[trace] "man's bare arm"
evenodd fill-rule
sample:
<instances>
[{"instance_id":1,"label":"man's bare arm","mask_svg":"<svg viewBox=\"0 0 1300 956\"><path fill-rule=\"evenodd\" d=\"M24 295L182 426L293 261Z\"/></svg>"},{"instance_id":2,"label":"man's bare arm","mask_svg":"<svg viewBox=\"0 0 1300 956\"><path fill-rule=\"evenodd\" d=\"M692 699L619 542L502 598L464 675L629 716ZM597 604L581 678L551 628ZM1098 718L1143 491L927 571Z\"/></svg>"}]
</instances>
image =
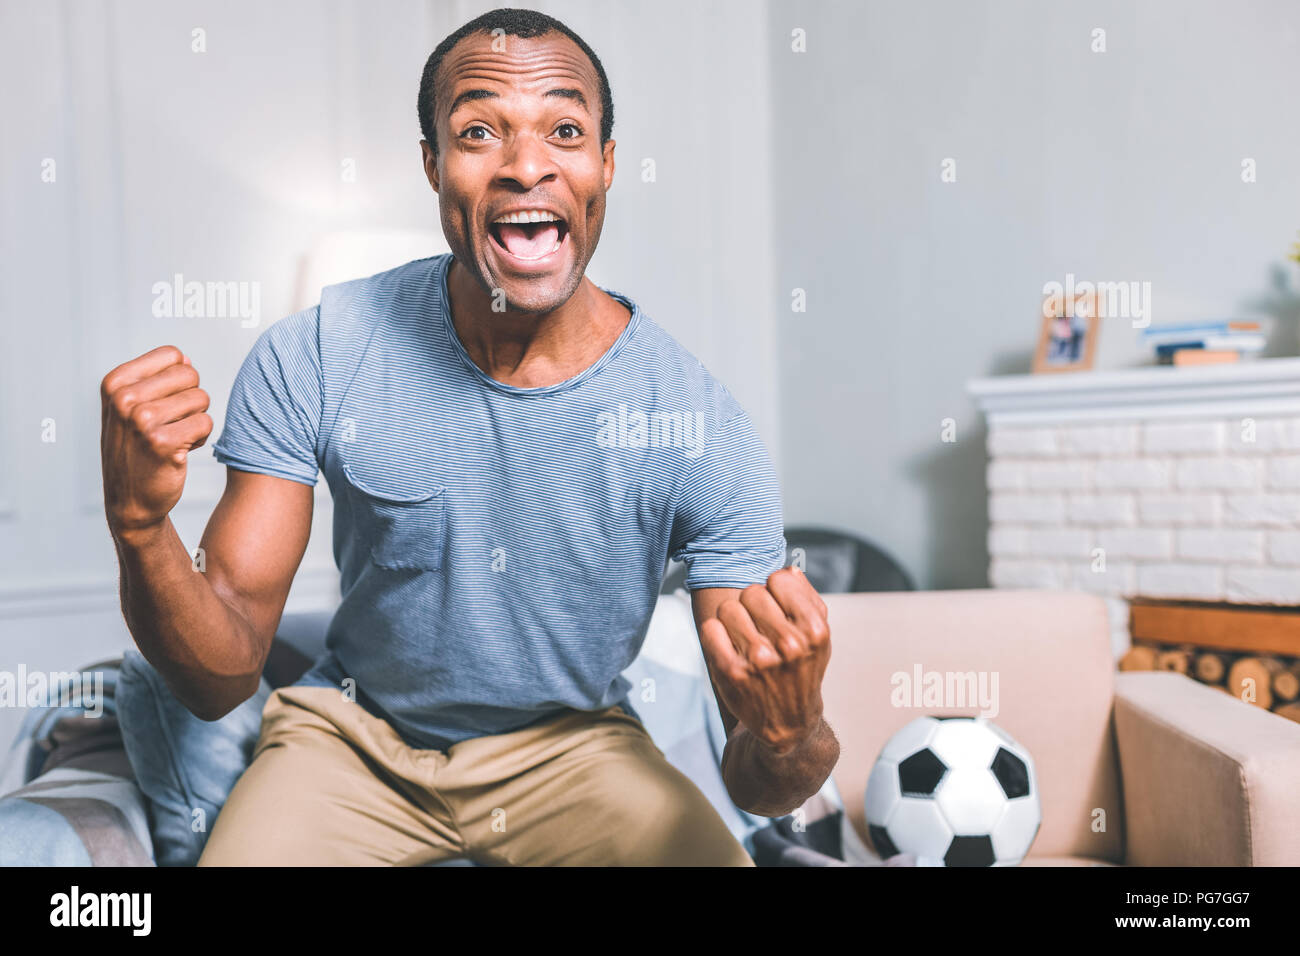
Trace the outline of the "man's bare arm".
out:
<instances>
[{"instance_id":1,"label":"man's bare arm","mask_svg":"<svg viewBox=\"0 0 1300 956\"><path fill-rule=\"evenodd\" d=\"M773 818L791 812L821 788L839 758L839 744L822 714L821 682L830 651L824 604L800 571L784 569L769 577L768 586L754 585L745 589L710 588L692 592L693 612L728 738L722 761L722 777L733 802L746 811Z\"/></svg>"},{"instance_id":2,"label":"man's bare arm","mask_svg":"<svg viewBox=\"0 0 1300 956\"><path fill-rule=\"evenodd\" d=\"M202 536L203 570L198 572L168 516L183 491L188 452L204 444L213 426L197 373L176 348L167 345L110 371L100 387L103 407L101 441L106 513L120 563L122 608L126 622L142 654L157 669L179 700L198 717L215 721L255 693L287 595L309 539L313 501L312 488L299 482L227 469L227 486Z\"/></svg>"}]
</instances>

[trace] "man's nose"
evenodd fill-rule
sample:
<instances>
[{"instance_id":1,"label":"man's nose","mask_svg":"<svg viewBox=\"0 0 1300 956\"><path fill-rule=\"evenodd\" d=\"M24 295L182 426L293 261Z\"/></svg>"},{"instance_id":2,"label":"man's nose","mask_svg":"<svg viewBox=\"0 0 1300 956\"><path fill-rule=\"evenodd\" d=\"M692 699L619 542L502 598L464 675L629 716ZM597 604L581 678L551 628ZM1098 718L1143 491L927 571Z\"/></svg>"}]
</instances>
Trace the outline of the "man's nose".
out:
<instances>
[{"instance_id":1,"label":"man's nose","mask_svg":"<svg viewBox=\"0 0 1300 956\"><path fill-rule=\"evenodd\" d=\"M526 191L556 176L557 171L546 144L538 137L532 134L510 136L505 147L503 164L497 171L497 180L511 182Z\"/></svg>"}]
</instances>

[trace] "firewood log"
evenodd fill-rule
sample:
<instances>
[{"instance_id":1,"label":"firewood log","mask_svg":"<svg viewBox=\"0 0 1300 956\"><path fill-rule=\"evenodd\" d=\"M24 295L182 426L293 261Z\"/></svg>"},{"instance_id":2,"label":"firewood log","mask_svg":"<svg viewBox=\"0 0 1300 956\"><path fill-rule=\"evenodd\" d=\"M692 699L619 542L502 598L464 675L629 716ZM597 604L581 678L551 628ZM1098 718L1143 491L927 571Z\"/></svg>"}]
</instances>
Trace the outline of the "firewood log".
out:
<instances>
[{"instance_id":1,"label":"firewood log","mask_svg":"<svg viewBox=\"0 0 1300 956\"><path fill-rule=\"evenodd\" d=\"M1212 652L1205 652L1196 656L1194 663L1194 673L1197 679L1205 683L1216 685L1222 683L1228 670L1228 661L1226 655Z\"/></svg>"},{"instance_id":2,"label":"firewood log","mask_svg":"<svg viewBox=\"0 0 1300 956\"><path fill-rule=\"evenodd\" d=\"M1147 671L1156 669L1157 651L1150 646L1134 644L1119 662L1119 671Z\"/></svg>"},{"instance_id":3,"label":"firewood log","mask_svg":"<svg viewBox=\"0 0 1300 956\"><path fill-rule=\"evenodd\" d=\"M1157 654L1154 669L1188 675L1191 669L1192 656L1188 650L1180 648L1162 650Z\"/></svg>"},{"instance_id":4,"label":"firewood log","mask_svg":"<svg viewBox=\"0 0 1300 956\"><path fill-rule=\"evenodd\" d=\"M1270 657L1243 657L1234 663L1229 671L1227 687L1234 695L1246 702L1265 709L1271 709L1273 701L1271 686L1273 676L1283 668L1282 662Z\"/></svg>"},{"instance_id":5,"label":"firewood log","mask_svg":"<svg viewBox=\"0 0 1300 956\"><path fill-rule=\"evenodd\" d=\"M1300 661L1285 667L1273 675L1272 682L1272 691L1275 699L1283 703L1296 701L1300 696Z\"/></svg>"}]
</instances>

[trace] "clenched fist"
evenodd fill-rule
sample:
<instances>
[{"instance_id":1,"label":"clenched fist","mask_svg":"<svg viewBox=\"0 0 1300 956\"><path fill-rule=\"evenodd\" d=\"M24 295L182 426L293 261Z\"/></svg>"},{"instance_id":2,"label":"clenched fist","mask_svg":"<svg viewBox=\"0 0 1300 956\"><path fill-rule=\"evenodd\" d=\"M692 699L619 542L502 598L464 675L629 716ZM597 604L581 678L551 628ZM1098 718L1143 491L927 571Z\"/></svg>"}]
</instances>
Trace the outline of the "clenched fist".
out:
<instances>
[{"instance_id":1,"label":"clenched fist","mask_svg":"<svg viewBox=\"0 0 1300 956\"><path fill-rule=\"evenodd\" d=\"M204 444L214 425L208 413L209 397L199 386L199 375L178 348L165 345L109 371L102 383L101 452L106 512L111 531L118 533L150 528L162 524L183 493L188 452Z\"/></svg>"},{"instance_id":2,"label":"clenched fist","mask_svg":"<svg viewBox=\"0 0 1300 956\"><path fill-rule=\"evenodd\" d=\"M778 754L788 753L811 735L822 722L821 684L830 656L830 636L826 605L801 571L787 567L769 576L766 585L754 584L718 606L715 616L701 623L701 643L718 696L751 734Z\"/></svg>"}]
</instances>

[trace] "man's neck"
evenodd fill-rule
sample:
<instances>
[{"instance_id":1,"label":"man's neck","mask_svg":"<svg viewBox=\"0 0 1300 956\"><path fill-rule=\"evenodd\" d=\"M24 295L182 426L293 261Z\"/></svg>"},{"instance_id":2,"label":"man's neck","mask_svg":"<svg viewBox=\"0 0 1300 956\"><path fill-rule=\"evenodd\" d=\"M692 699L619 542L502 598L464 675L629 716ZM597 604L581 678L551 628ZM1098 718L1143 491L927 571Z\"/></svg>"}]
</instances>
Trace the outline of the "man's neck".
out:
<instances>
[{"instance_id":1,"label":"man's neck","mask_svg":"<svg viewBox=\"0 0 1300 956\"><path fill-rule=\"evenodd\" d=\"M459 339L475 364L488 376L501 383L523 388L544 387L566 381L588 368L609 350L632 318L629 309L584 278L575 293L562 306L547 313L493 312L492 299L455 259L447 276L452 322Z\"/></svg>"}]
</instances>

